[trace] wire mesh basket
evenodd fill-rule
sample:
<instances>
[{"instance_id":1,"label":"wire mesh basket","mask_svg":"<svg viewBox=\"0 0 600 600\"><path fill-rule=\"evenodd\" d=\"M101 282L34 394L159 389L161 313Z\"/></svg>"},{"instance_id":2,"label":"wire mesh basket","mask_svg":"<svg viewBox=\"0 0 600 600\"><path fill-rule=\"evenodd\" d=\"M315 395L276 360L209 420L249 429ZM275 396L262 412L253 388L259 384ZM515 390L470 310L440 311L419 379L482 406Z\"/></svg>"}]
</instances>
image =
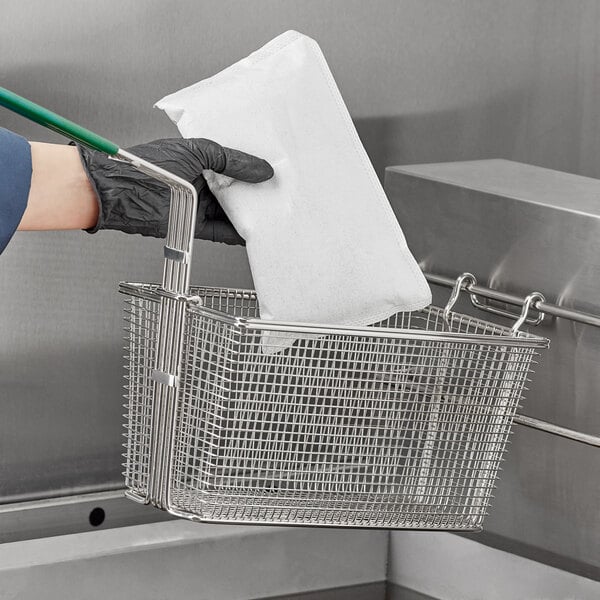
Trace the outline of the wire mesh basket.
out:
<instances>
[{"instance_id":1,"label":"wire mesh basket","mask_svg":"<svg viewBox=\"0 0 600 600\"><path fill-rule=\"evenodd\" d=\"M119 290L127 295L127 408L125 474L128 497L194 520L220 522L459 530L479 529L485 516L514 415L537 350L549 346L546 339L519 331L537 294L527 297L519 320L510 329L451 311L469 273L459 277L446 307L399 314L371 327L356 328L261 321L254 291L189 287L189 281L198 196L192 184L121 148L114 143L10 91L0 88L0 105L138 169L164 183L171 189L171 205L165 245L162 285L122 283ZM264 352L263 335L292 338L278 353Z\"/></svg>"},{"instance_id":2,"label":"wire mesh basket","mask_svg":"<svg viewBox=\"0 0 600 600\"><path fill-rule=\"evenodd\" d=\"M372 327L358 328L274 323L260 320L256 295L253 291L215 288L194 288L176 300L184 307L183 342L176 403L157 407L155 399L155 366L160 307L166 293L156 284L121 284L121 291L127 295L128 388L125 478L129 497L164 508L173 514L195 520L217 522L459 530L479 530L486 513L515 412L537 350L546 346L548 340L481 320L432 306L422 311L399 314ZM302 331L313 336L295 340L292 346L275 354L264 353L260 341L266 330L295 336Z\"/></svg>"}]
</instances>

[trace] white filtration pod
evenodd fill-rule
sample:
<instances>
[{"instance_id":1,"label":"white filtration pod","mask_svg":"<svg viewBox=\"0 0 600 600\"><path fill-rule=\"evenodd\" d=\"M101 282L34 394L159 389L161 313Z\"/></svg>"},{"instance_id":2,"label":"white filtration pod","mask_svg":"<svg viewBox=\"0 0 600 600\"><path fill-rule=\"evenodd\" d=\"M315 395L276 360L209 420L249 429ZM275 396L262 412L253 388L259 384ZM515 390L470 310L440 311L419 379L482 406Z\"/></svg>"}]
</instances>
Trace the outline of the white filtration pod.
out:
<instances>
[{"instance_id":1,"label":"white filtration pod","mask_svg":"<svg viewBox=\"0 0 600 600\"><path fill-rule=\"evenodd\" d=\"M361 326L376 323L398 312L422 309L432 301L429 286L405 243L405 238L365 151L320 48L314 40L294 31L287 31L257 51L214 76L165 97L156 104L176 123L183 137L204 137L267 159L275 169L274 179L260 184L249 184L206 173L211 189L246 244L262 319L281 321ZM263 333L262 350L269 353L290 345L301 336L294 333L287 335Z\"/></svg>"}]
</instances>

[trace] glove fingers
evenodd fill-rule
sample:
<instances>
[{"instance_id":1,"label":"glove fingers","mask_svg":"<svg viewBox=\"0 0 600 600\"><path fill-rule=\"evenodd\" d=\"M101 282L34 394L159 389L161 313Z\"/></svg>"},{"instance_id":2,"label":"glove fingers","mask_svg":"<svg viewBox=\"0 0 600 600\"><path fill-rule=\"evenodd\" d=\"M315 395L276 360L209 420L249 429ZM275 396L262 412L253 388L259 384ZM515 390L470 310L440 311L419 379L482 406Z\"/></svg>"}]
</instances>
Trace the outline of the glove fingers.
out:
<instances>
[{"instance_id":1,"label":"glove fingers","mask_svg":"<svg viewBox=\"0 0 600 600\"><path fill-rule=\"evenodd\" d=\"M267 161L234 149L227 148L223 148L226 163L224 169L220 172L223 174L241 181L252 183L257 183L266 181L272 178L274 174L273 168Z\"/></svg>"},{"instance_id":2,"label":"glove fingers","mask_svg":"<svg viewBox=\"0 0 600 600\"><path fill-rule=\"evenodd\" d=\"M266 161L241 151L224 147L214 141L201 138L192 138L188 139L165 139L157 140L128 148L132 153L161 166L191 182L195 180L203 170L208 169L245 182L256 183L270 179L274 173L270 164Z\"/></svg>"},{"instance_id":3,"label":"glove fingers","mask_svg":"<svg viewBox=\"0 0 600 600\"><path fill-rule=\"evenodd\" d=\"M274 172L272 167L267 161L241 151L225 147L222 147L222 152L218 157L207 153L208 158L214 158L215 160L210 160L206 168L241 181L252 183L257 183L269 180L273 177Z\"/></svg>"},{"instance_id":4,"label":"glove fingers","mask_svg":"<svg viewBox=\"0 0 600 600\"><path fill-rule=\"evenodd\" d=\"M129 148L132 153L167 170L192 183L198 192L198 201L196 227L196 237L233 244L244 243L219 206L202 173L212 172L247 182L261 182L273 177L273 170L267 162L243 152L223 147L213 141L199 138L185 139L178 138L157 140ZM98 153L82 153L82 162L99 198L101 214L96 229L112 229L164 238L167 227L167 220L170 207L170 194L167 186L128 165L113 161Z\"/></svg>"}]
</instances>

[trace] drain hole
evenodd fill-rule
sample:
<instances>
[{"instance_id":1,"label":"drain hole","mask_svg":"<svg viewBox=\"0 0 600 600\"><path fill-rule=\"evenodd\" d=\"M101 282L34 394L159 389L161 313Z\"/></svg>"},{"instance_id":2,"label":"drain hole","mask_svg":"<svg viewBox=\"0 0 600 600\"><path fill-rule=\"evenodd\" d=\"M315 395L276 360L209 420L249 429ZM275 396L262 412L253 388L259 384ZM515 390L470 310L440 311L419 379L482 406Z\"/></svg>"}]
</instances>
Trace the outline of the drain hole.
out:
<instances>
[{"instance_id":1,"label":"drain hole","mask_svg":"<svg viewBox=\"0 0 600 600\"><path fill-rule=\"evenodd\" d=\"M104 522L105 518L105 512L101 507L96 507L90 512L89 517L89 523L94 527L98 527Z\"/></svg>"}]
</instances>

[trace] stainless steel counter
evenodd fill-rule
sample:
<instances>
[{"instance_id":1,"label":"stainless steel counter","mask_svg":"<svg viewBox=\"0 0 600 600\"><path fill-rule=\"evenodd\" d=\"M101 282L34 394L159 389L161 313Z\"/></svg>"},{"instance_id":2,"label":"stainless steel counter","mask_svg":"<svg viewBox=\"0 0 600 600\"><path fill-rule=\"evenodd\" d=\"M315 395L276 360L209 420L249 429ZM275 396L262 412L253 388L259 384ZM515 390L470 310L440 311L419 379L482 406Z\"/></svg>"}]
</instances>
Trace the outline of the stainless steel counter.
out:
<instances>
[{"instance_id":1,"label":"stainless steel counter","mask_svg":"<svg viewBox=\"0 0 600 600\"><path fill-rule=\"evenodd\" d=\"M216 600L249 600L343 587L367 589L377 596L355 595L355 599L380 598L386 575L387 533L380 531L334 531L321 529L203 525L178 520L174 521L0 544L0 598L59 600L66 598L85 598L91 600L113 598L160 600L167 598L198 598Z\"/></svg>"}]
</instances>

